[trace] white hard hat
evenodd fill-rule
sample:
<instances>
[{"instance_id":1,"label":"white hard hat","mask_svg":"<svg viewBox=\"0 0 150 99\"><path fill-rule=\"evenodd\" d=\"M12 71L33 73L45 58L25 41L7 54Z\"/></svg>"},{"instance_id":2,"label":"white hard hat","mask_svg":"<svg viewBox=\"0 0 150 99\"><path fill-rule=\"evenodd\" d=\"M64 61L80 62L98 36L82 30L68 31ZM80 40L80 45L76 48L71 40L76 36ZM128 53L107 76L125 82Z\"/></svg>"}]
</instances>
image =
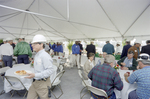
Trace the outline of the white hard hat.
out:
<instances>
[{"instance_id":1,"label":"white hard hat","mask_svg":"<svg viewBox=\"0 0 150 99\"><path fill-rule=\"evenodd\" d=\"M46 44L46 38L42 35L40 34L38 34L34 36L32 42L30 43L41 42L45 42Z\"/></svg>"},{"instance_id":2,"label":"white hard hat","mask_svg":"<svg viewBox=\"0 0 150 99\"><path fill-rule=\"evenodd\" d=\"M11 38L10 37L6 38L6 41L10 41L14 39Z\"/></svg>"}]
</instances>

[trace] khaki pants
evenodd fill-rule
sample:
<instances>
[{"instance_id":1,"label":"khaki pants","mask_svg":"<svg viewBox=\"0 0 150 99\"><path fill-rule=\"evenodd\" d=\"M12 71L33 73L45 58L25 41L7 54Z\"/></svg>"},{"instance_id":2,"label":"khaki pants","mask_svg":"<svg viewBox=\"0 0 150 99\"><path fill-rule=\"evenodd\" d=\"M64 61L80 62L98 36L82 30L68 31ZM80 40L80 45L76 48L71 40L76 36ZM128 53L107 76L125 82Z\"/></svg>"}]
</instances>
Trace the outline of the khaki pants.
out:
<instances>
[{"instance_id":1,"label":"khaki pants","mask_svg":"<svg viewBox=\"0 0 150 99\"><path fill-rule=\"evenodd\" d=\"M79 54L75 55L76 54L72 54L71 57L70 61L73 68L74 65L77 65L78 68L80 68L79 59L80 54L79 56Z\"/></svg>"},{"instance_id":2,"label":"khaki pants","mask_svg":"<svg viewBox=\"0 0 150 99\"><path fill-rule=\"evenodd\" d=\"M48 96L48 86L52 87L51 86L50 78L49 78L45 81L41 80L43 81L34 81L29 89L27 99L38 99L36 98L40 97L40 99L50 99Z\"/></svg>"}]
</instances>

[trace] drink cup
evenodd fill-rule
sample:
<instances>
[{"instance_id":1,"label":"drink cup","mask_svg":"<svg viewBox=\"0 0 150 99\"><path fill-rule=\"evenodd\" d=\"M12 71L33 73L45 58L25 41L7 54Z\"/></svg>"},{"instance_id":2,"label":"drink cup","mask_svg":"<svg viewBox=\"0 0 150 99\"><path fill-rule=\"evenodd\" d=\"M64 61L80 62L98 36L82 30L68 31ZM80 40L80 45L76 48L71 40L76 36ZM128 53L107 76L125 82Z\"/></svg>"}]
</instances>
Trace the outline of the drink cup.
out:
<instances>
[{"instance_id":1,"label":"drink cup","mask_svg":"<svg viewBox=\"0 0 150 99\"><path fill-rule=\"evenodd\" d=\"M130 72L127 72L129 76L130 76Z\"/></svg>"}]
</instances>

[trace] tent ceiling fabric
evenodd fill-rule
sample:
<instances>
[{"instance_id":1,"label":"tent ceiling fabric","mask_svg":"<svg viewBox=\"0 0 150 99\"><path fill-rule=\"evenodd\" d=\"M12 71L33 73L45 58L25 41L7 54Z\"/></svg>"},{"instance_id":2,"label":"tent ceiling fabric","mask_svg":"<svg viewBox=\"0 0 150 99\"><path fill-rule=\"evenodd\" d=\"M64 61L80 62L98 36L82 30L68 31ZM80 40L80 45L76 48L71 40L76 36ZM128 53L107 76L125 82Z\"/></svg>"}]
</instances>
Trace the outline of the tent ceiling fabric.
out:
<instances>
[{"instance_id":1,"label":"tent ceiling fabric","mask_svg":"<svg viewBox=\"0 0 150 99\"><path fill-rule=\"evenodd\" d=\"M150 35L150 0L113 0L109 1L103 0L0 0L0 38L12 37L13 38L25 37L30 42L34 35L38 34L42 34L50 41L55 41L60 40L58 41L66 40L89 39L106 40L110 39L118 41L118 40L122 40L123 37L132 39L136 37L142 36L141 39L147 39Z\"/></svg>"}]
</instances>

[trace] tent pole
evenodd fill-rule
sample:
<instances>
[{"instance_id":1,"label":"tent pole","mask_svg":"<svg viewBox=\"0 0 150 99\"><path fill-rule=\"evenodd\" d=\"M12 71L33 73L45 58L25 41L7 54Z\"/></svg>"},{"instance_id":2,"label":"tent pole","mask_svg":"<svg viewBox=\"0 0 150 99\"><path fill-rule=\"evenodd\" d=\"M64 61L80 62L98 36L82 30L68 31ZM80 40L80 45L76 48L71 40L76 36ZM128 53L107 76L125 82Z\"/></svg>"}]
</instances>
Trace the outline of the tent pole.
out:
<instances>
[{"instance_id":1,"label":"tent pole","mask_svg":"<svg viewBox=\"0 0 150 99\"><path fill-rule=\"evenodd\" d=\"M67 0L67 21L71 20L70 19L69 12L69 0Z\"/></svg>"},{"instance_id":2,"label":"tent pole","mask_svg":"<svg viewBox=\"0 0 150 99\"><path fill-rule=\"evenodd\" d=\"M14 10L21 12L27 13L40 16L46 17L58 20L67 21L64 19L51 16L38 13L27 11L15 8L7 6L1 5L0 6L1 7L9 9Z\"/></svg>"}]
</instances>

